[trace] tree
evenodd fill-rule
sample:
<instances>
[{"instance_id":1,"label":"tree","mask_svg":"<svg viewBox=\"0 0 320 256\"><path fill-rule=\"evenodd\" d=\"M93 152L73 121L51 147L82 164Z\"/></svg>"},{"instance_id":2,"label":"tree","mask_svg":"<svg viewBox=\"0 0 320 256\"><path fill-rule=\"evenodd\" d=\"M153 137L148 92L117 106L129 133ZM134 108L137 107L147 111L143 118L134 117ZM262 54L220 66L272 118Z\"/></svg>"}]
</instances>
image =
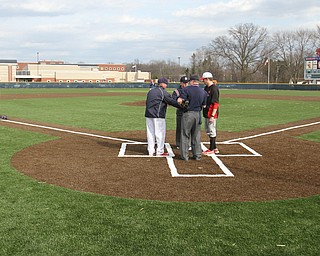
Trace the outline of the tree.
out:
<instances>
[{"instance_id":1,"label":"tree","mask_svg":"<svg viewBox=\"0 0 320 256\"><path fill-rule=\"evenodd\" d=\"M216 38L211 42L210 47L213 55L216 55L224 59L227 64L235 68L238 72L239 80L242 82L246 82L250 79L251 75L255 74L264 63L268 55L269 48L268 47L268 36L267 29L257 26L250 23L238 25L228 31L228 36L220 36Z\"/></svg>"},{"instance_id":2,"label":"tree","mask_svg":"<svg viewBox=\"0 0 320 256\"><path fill-rule=\"evenodd\" d=\"M316 49L320 48L320 25L317 25L317 26L316 30L314 34L315 46Z\"/></svg>"},{"instance_id":3,"label":"tree","mask_svg":"<svg viewBox=\"0 0 320 256\"><path fill-rule=\"evenodd\" d=\"M207 47L203 47L201 48L196 50L196 51L192 56L190 60L191 62L191 74L196 74L200 75L204 72L208 71L214 73L215 76L219 81L222 77L221 73L222 74L221 70L222 70L219 63L219 56L215 56L211 53L209 48Z\"/></svg>"},{"instance_id":4,"label":"tree","mask_svg":"<svg viewBox=\"0 0 320 256\"><path fill-rule=\"evenodd\" d=\"M132 63L127 64L127 70L132 70L132 66L136 66L137 70L140 70L146 72L151 72L152 79L157 79L161 77L165 77L169 79L171 82L175 82L179 81L181 76L186 74L185 73L187 68L181 65L177 62L170 60L164 61L166 60L153 60L148 63L140 63L139 60L136 60Z\"/></svg>"},{"instance_id":5,"label":"tree","mask_svg":"<svg viewBox=\"0 0 320 256\"><path fill-rule=\"evenodd\" d=\"M287 82L291 81L295 83L303 77L304 67L304 58L309 56L313 56L315 51L314 47L315 43L314 36L314 32L306 29L301 29L297 31L278 32L274 34L272 38L272 42L276 49L274 53L275 58L279 60L284 65L287 75Z\"/></svg>"}]
</instances>

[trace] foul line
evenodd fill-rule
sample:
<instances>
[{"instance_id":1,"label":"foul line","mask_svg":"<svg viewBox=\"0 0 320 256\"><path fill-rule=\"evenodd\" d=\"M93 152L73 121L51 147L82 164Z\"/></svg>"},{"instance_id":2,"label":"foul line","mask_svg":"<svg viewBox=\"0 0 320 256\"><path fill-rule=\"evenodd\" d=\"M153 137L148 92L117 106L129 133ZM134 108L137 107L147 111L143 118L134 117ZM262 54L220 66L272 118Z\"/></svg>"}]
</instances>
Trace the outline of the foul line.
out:
<instances>
[{"instance_id":1,"label":"foul line","mask_svg":"<svg viewBox=\"0 0 320 256\"><path fill-rule=\"evenodd\" d=\"M166 158L169 166L172 177L234 177L233 173L228 169L218 157L219 156L261 156L261 155L249 147L242 143L234 143L234 142L268 135L305 127L320 124L320 122L315 122L313 123L296 126L286 128L273 131L245 137L234 139L229 140L221 142L218 142L218 144L239 144L253 154L251 155L214 155L210 156L225 174L179 174L175 166L173 158L174 154L172 149L169 143L165 143L165 145L169 154ZM63 129L52 127L28 123L9 120L0 120L5 122L34 127L51 130L81 135L100 138L130 143L139 144L146 144L143 142L141 142L124 139L116 138L94 134ZM121 147L118 157L125 157L126 143L123 143ZM200 143L203 150L207 149L204 145L204 143ZM132 157L142 157L140 156L129 156Z\"/></svg>"},{"instance_id":2,"label":"foul line","mask_svg":"<svg viewBox=\"0 0 320 256\"><path fill-rule=\"evenodd\" d=\"M223 141L223 143L228 143L243 140L254 138L255 138L268 135L282 132L294 129L296 129L309 126L320 124L320 122L316 122L312 123L303 125L295 126L278 130L273 131L259 134L246 137L245 137Z\"/></svg>"},{"instance_id":3,"label":"foul line","mask_svg":"<svg viewBox=\"0 0 320 256\"><path fill-rule=\"evenodd\" d=\"M16 124L23 125L40 128L46 129L63 132L74 134L82 135L87 136L101 138L108 139L112 140L125 142L136 143L140 144L141 142L134 141L130 140L123 139L110 137L87 133L74 131L57 128L46 126L33 124L21 122L9 120L2 120L3 122L7 122Z\"/></svg>"}]
</instances>

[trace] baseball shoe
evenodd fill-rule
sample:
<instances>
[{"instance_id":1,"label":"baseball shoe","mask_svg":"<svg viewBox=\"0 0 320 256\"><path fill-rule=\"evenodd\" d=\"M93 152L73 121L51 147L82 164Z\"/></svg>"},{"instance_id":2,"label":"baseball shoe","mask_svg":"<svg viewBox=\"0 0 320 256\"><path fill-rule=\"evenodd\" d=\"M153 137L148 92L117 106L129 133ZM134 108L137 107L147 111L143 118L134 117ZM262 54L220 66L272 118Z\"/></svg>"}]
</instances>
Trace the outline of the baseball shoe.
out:
<instances>
[{"instance_id":1,"label":"baseball shoe","mask_svg":"<svg viewBox=\"0 0 320 256\"><path fill-rule=\"evenodd\" d=\"M197 156L194 156L193 159L198 161L201 160L201 157Z\"/></svg>"},{"instance_id":2,"label":"baseball shoe","mask_svg":"<svg viewBox=\"0 0 320 256\"><path fill-rule=\"evenodd\" d=\"M8 119L7 116L1 115L0 118L6 120Z\"/></svg>"},{"instance_id":3,"label":"baseball shoe","mask_svg":"<svg viewBox=\"0 0 320 256\"><path fill-rule=\"evenodd\" d=\"M209 149L203 152L202 153L202 154L207 155L211 155L220 153L219 149L218 148L214 148L216 149L210 150Z\"/></svg>"},{"instance_id":4,"label":"baseball shoe","mask_svg":"<svg viewBox=\"0 0 320 256\"><path fill-rule=\"evenodd\" d=\"M165 153L155 155L159 157L164 157L169 156L169 153L165 152Z\"/></svg>"},{"instance_id":5,"label":"baseball shoe","mask_svg":"<svg viewBox=\"0 0 320 256\"><path fill-rule=\"evenodd\" d=\"M209 149L201 153L204 155L210 155L215 154L214 150L211 150Z\"/></svg>"}]
</instances>

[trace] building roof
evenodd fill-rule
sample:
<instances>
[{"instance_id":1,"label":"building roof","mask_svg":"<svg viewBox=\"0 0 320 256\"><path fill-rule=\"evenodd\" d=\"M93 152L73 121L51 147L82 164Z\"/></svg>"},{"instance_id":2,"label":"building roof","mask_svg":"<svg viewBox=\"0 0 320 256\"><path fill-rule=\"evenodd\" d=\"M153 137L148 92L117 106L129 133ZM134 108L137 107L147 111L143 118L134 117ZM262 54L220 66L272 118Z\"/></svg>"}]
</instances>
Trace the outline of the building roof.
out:
<instances>
[{"instance_id":1,"label":"building roof","mask_svg":"<svg viewBox=\"0 0 320 256\"><path fill-rule=\"evenodd\" d=\"M0 63L17 63L17 60L7 59L0 59Z\"/></svg>"}]
</instances>

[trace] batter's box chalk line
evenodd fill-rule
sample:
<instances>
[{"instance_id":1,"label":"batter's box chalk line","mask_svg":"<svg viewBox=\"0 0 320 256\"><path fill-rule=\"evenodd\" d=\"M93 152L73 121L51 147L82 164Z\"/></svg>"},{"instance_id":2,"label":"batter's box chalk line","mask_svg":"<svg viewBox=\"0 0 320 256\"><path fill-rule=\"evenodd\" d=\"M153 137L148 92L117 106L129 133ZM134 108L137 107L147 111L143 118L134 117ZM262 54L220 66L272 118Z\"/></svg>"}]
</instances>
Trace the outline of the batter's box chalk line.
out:
<instances>
[{"instance_id":1,"label":"batter's box chalk line","mask_svg":"<svg viewBox=\"0 0 320 256\"><path fill-rule=\"evenodd\" d=\"M232 145L237 144L241 146L252 154L234 154L224 155L220 154L207 156L211 157L220 168L224 174L211 174L206 175L202 174L179 174L176 167L174 163L174 154L171 147L168 143L164 143L169 154L166 158L169 166L172 177L235 177L232 173L224 164L218 157L238 157L245 156L243 157L261 156L261 155L243 143L235 141L241 141L259 137L261 136L265 136L283 132L294 129L298 129L310 126L316 125L320 125L319 121L316 122L294 126L272 131L245 137L233 139L218 143L216 144ZM34 127L68 133L85 136L95 137L105 139L123 142L118 157L152 157L154 156L136 155L125 155L127 145L132 144L142 145L147 143L140 142L124 139L105 136L89 133L75 131L53 127L46 126L35 124L16 121L12 120L8 120L0 119L1 122L15 123L15 124ZM201 146L204 151L208 149L203 145L209 143L202 143Z\"/></svg>"},{"instance_id":2,"label":"batter's box chalk line","mask_svg":"<svg viewBox=\"0 0 320 256\"><path fill-rule=\"evenodd\" d=\"M227 154L229 155L223 154L219 155L219 154L207 156L211 158L219 167L224 174L183 174L179 173L174 163L174 153L169 143L165 143L165 146L169 155L166 158L170 171L172 177L234 177L233 173L229 170L225 164L218 157L252 157L261 156L260 154L248 146L241 142L219 142L216 144L233 145L239 145L245 149L250 153L246 154ZM121 146L118 157L139 158L143 158L147 157L151 158L160 156L138 155L132 155L126 154L128 144L129 145L142 145L142 144L146 145L148 143L130 143L124 142ZM205 144L209 144L209 142L205 142L200 144L203 151L207 150Z\"/></svg>"}]
</instances>

